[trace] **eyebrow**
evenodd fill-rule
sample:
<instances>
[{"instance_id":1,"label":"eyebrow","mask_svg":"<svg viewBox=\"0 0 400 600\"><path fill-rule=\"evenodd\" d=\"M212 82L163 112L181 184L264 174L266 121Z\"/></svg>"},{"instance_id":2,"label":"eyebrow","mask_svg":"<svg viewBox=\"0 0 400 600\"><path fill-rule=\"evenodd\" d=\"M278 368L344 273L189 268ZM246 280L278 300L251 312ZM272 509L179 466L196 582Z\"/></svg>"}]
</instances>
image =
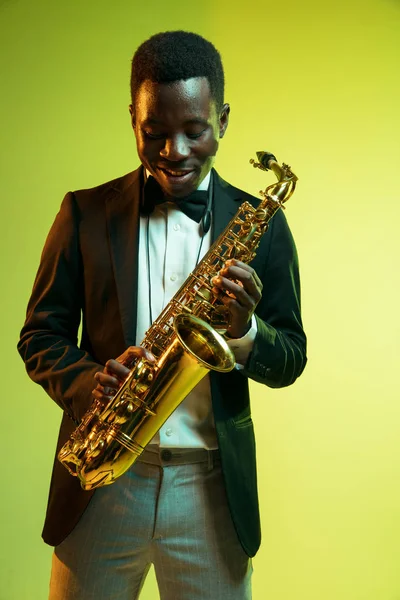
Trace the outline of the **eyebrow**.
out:
<instances>
[{"instance_id":1,"label":"eyebrow","mask_svg":"<svg viewBox=\"0 0 400 600\"><path fill-rule=\"evenodd\" d=\"M196 118L185 120L184 125L200 125L204 126L208 125L208 121L206 119ZM151 117L144 120L143 125L159 125L163 126L165 124L161 121Z\"/></svg>"},{"instance_id":2,"label":"eyebrow","mask_svg":"<svg viewBox=\"0 0 400 600\"><path fill-rule=\"evenodd\" d=\"M209 122L205 119L199 118L194 118L186 121L185 120L185 124L194 124L207 125L208 123Z\"/></svg>"}]
</instances>

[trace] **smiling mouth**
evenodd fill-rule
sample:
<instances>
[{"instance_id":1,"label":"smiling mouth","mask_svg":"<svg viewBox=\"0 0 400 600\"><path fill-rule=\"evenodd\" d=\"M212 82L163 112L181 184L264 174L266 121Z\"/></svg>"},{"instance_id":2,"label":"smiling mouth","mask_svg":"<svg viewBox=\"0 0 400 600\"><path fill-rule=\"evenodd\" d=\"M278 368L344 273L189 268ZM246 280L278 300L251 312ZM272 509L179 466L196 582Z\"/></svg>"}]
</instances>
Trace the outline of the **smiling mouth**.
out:
<instances>
[{"instance_id":1,"label":"smiling mouth","mask_svg":"<svg viewBox=\"0 0 400 600\"><path fill-rule=\"evenodd\" d=\"M188 175L194 172L193 170L175 170L158 167L158 169L164 173L169 177L183 178L183 177Z\"/></svg>"}]
</instances>

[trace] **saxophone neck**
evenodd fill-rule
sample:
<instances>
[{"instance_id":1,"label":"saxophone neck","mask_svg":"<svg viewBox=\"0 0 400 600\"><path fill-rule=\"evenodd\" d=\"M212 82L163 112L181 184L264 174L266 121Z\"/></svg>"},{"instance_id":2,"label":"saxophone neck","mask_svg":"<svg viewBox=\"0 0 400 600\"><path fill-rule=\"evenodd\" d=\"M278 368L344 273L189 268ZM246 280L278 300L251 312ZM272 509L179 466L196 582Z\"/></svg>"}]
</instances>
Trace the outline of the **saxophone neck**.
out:
<instances>
[{"instance_id":1,"label":"saxophone neck","mask_svg":"<svg viewBox=\"0 0 400 600\"><path fill-rule=\"evenodd\" d=\"M281 166L276 160L275 156L267 152L257 152L257 157L259 162L255 162L252 158L250 161L254 167L265 171L272 170L277 178L277 182L267 187L264 191L260 191L260 194L263 198L261 205L266 204L271 201L281 206L291 197L296 187L297 177L291 170L290 166L284 163Z\"/></svg>"}]
</instances>

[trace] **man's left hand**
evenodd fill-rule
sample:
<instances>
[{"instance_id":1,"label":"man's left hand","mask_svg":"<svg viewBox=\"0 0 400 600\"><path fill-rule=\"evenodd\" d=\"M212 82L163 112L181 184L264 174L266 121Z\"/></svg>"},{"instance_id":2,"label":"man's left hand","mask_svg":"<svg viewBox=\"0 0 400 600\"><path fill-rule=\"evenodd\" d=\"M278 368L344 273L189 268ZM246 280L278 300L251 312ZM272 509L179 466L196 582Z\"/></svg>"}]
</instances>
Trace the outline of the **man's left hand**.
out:
<instances>
[{"instance_id":1,"label":"man's left hand","mask_svg":"<svg viewBox=\"0 0 400 600\"><path fill-rule=\"evenodd\" d=\"M261 298L262 292L262 283L254 269L248 265L235 259L229 259L225 264L217 276L212 279L213 288L213 292L229 309L231 316L231 322L227 332L230 337L235 338L243 337L249 330L251 325L251 318Z\"/></svg>"}]
</instances>

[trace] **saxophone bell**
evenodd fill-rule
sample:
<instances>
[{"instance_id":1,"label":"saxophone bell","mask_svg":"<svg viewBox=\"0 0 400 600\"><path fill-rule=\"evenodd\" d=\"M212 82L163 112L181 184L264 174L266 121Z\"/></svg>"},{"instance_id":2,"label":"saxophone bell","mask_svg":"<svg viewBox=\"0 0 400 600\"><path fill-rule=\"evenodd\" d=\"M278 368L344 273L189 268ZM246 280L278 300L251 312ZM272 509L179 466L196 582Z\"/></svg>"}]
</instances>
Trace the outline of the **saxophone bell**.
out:
<instances>
[{"instance_id":1,"label":"saxophone bell","mask_svg":"<svg viewBox=\"0 0 400 600\"><path fill-rule=\"evenodd\" d=\"M173 341L155 364L144 359L139 359L131 371L125 382L105 409L98 422L85 438L82 431L74 446L69 441L62 449L58 457L73 475L77 475L84 490L90 490L112 483L134 463L171 413L182 401L199 381L211 370L227 372L233 369L235 364L234 356L225 340L207 323L192 314L181 313L174 318L173 325L175 335Z\"/></svg>"}]
</instances>

